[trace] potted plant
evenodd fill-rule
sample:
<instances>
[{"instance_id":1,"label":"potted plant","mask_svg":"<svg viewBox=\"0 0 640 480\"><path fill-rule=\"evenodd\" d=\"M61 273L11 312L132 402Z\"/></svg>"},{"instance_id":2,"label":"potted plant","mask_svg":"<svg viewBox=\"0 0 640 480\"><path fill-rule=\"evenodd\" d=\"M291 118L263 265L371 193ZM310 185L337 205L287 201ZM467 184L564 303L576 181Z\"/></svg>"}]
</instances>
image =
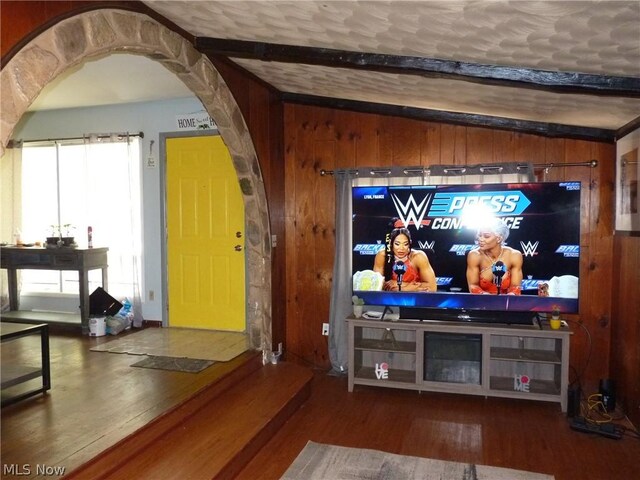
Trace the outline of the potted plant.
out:
<instances>
[{"instance_id":1,"label":"potted plant","mask_svg":"<svg viewBox=\"0 0 640 480\"><path fill-rule=\"evenodd\" d=\"M353 307L353 311L355 318L361 318L361 317L363 313L364 300L355 295L352 296Z\"/></svg>"},{"instance_id":2,"label":"potted plant","mask_svg":"<svg viewBox=\"0 0 640 480\"><path fill-rule=\"evenodd\" d=\"M46 238L46 247L57 247L60 240L60 233L59 226L55 225L50 225L48 234Z\"/></svg>"},{"instance_id":3,"label":"potted plant","mask_svg":"<svg viewBox=\"0 0 640 480\"><path fill-rule=\"evenodd\" d=\"M73 231L75 231L75 227L70 224L63 224L61 230L61 238L63 246L67 247L71 247L75 244Z\"/></svg>"},{"instance_id":4,"label":"potted plant","mask_svg":"<svg viewBox=\"0 0 640 480\"><path fill-rule=\"evenodd\" d=\"M75 229L71 224L64 224L62 225L50 225L50 234L46 237L46 241L47 247L71 247L75 245L73 233Z\"/></svg>"}]
</instances>

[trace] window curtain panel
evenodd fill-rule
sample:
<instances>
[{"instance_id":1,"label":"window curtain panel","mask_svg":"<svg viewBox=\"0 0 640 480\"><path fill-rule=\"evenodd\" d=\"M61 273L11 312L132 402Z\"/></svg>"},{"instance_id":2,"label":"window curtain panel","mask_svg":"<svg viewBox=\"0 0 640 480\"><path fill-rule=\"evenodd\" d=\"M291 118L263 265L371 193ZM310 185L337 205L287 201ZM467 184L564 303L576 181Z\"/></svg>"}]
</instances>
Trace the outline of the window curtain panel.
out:
<instances>
[{"instance_id":1,"label":"window curtain panel","mask_svg":"<svg viewBox=\"0 0 640 480\"><path fill-rule=\"evenodd\" d=\"M510 163L463 166L455 165L435 165L427 168L421 167L363 168L355 170L342 170L334 172L336 187L336 239L329 319L330 326L328 343L329 355L333 374L346 374L348 370L348 334L345 320L352 312L352 219L351 186L371 186L382 185L389 186L455 184L536 182L533 164Z\"/></svg>"},{"instance_id":2,"label":"window curtain panel","mask_svg":"<svg viewBox=\"0 0 640 480\"><path fill-rule=\"evenodd\" d=\"M21 232L22 162L22 141L11 141L5 150L0 161L0 241L4 244L13 244L20 239ZM7 269L0 269L0 311L9 311L8 282ZM18 296L20 291L20 271L18 271Z\"/></svg>"},{"instance_id":3,"label":"window curtain panel","mask_svg":"<svg viewBox=\"0 0 640 480\"><path fill-rule=\"evenodd\" d=\"M347 348L348 332L345 320L352 312L351 258L352 230L351 225L352 219L351 188L356 172L345 171L335 173L336 193L336 213L335 217L336 239L329 317L329 333L328 344L329 356L332 367L332 372L336 374L346 374L348 367L348 353Z\"/></svg>"},{"instance_id":4,"label":"window curtain panel","mask_svg":"<svg viewBox=\"0 0 640 480\"><path fill-rule=\"evenodd\" d=\"M332 367L332 374L346 374L348 370L348 333L345 318L353 313L352 298L352 217L351 190L352 186L391 185L399 185L422 184L422 176L409 175L403 174L403 169L397 168L391 170L364 169L339 171L335 172L336 192L336 241L329 318L329 356Z\"/></svg>"},{"instance_id":5,"label":"window curtain panel","mask_svg":"<svg viewBox=\"0 0 640 480\"><path fill-rule=\"evenodd\" d=\"M125 290L115 297L123 296L130 301L134 315L133 326L139 328L143 325L141 287L142 225L140 187L141 183L140 138L114 134L108 137L89 134L84 139L86 185L92 185L86 191L84 221L82 225L84 232L91 225L93 232L93 245L98 246L105 245L109 247L109 269L118 269L124 279ZM112 175L106 161L91 162L91 158L105 157L104 144L110 144L108 148L126 161L125 170L127 174L117 178ZM103 200L117 197L131 207L124 210L113 211L108 208L110 202ZM106 232L110 232L110 241L101 241Z\"/></svg>"}]
</instances>

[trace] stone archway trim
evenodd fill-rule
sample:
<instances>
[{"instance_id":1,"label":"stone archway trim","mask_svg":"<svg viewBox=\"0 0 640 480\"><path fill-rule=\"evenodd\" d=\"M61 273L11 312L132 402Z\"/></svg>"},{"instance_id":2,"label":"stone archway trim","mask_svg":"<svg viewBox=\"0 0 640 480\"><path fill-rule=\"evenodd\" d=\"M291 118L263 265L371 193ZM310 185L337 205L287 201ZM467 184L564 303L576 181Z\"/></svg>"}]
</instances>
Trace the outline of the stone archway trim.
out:
<instances>
[{"instance_id":1,"label":"stone archway trim","mask_svg":"<svg viewBox=\"0 0 640 480\"><path fill-rule=\"evenodd\" d=\"M271 249L269 220L265 190L255 149L242 114L226 83L208 58L200 53L184 38L144 14L114 9L103 9L82 13L63 20L44 31L23 47L4 67L0 73L0 155L4 152L11 135L21 117L47 84L67 69L92 57L117 52L123 52L142 55L159 62L181 79L200 100L217 125L221 135L231 154L243 195L245 206L247 270L247 329L252 349L262 349L264 358L271 349Z\"/></svg>"}]
</instances>

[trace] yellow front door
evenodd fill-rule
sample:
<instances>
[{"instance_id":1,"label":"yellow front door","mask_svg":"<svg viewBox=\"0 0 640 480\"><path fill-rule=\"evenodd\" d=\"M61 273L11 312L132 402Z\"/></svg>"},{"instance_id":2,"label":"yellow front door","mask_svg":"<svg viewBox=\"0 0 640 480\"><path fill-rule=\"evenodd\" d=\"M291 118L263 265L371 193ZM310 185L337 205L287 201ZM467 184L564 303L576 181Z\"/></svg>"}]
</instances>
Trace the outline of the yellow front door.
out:
<instances>
[{"instance_id":1,"label":"yellow front door","mask_svg":"<svg viewBox=\"0 0 640 480\"><path fill-rule=\"evenodd\" d=\"M166 139L167 224L167 244L168 322L170 326L235 331L245 331L245 265L244 242L244 206L236 173L228 150L220 136L195 137Z\"/></svg>"}]
</instances>

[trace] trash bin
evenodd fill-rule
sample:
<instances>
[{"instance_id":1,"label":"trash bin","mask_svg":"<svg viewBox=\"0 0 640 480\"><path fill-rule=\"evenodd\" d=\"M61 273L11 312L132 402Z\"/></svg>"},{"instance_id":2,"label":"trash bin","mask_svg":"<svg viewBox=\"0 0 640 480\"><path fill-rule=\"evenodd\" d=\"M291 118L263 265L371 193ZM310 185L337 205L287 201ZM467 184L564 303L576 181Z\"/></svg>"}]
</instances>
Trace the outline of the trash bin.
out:
<instances>
[{"instance_id":1,"label":"trash bin","mask_svg":"<svg viewBox=\"0 0 640 480\"><path fill-rule=\"evenodd\" d=\"M89 320L89 336L95 337L106 336L106 317L90 317Z\"/></svg>"}]
</instances>

